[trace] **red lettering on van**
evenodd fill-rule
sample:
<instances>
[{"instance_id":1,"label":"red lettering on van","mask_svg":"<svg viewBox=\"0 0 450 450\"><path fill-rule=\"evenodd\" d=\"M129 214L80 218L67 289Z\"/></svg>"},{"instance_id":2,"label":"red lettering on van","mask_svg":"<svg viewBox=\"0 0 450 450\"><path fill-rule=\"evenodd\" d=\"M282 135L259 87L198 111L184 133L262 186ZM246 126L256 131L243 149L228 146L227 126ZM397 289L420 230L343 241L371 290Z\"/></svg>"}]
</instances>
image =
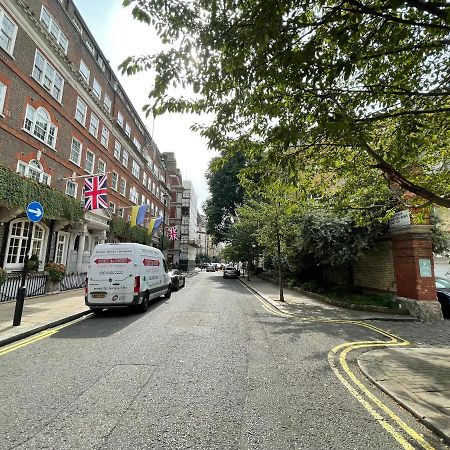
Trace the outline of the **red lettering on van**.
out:
<instances>
[{"instance_id":1,"label":"red lettering on van","mask_svg":"<svg viewBox=\"0 0 450 450\"><path fill-rule=\"evenodd\" d=\"M160 265L160 261L159 260L151 259L143 259L143 262L144 266L158 266Z\"/></svg>"},{"instance_id":2,"label":"red lettering on van","mask_svg":"<svg viewBox=\"0 0 450 450\"><path fill-rule=\"evenodd\" d=\"M117 258L105 259L97 258L97 259L93 261L97 264L101 264L104 263L108 264L113 263L128 263L132 261L131 259L127 258Z\"/></svg>"}]
</instances>

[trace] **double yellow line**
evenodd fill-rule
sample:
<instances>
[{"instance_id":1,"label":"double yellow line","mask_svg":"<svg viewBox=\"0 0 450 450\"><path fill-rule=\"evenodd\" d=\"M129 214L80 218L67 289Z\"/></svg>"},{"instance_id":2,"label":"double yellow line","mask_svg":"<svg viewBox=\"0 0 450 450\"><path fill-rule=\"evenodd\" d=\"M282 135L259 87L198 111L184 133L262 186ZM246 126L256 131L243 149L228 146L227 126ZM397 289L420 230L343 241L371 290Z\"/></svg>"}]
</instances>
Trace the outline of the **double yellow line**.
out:
<instances>
[{"instance_id":1,"label":"double yellow line","mask_svg":"<svg viewBox=\"0 0 450 450\"><path fill-rule=\"evenodd\" d=\"M333 348L328 354L328 362L335 375L354 397L383 428L387 432L405 449L412 450L416 448L415 444L426 450L434 450L433 446L428 443L422 436L409 426L385 404L368 389L364 385L353 372L348 365L347 358L350 352L354 350L381 348L399 346L405 347L411 345L409 342L370 324L358 321L326 319L302 318L289 313L282 312L249 289L259 301L265 310L275 316L297 320L307 323L317 323L348 324L366 328L380 334L389 340L385 341L360 341L343 343Z\"/></svg>"},{"instance_id":2,"label":"double yellow line","mask_svg":"<svg viewBox=\"0 0 450 450\"><path fill-rule=\"evenodd\" d=\"M24 339L1 348L0 349L0 357L14 351L49 337L59 332L60 330L84 319L87 316L84 316L65 324L46 330Z\"/></svg>"}]
</instances>

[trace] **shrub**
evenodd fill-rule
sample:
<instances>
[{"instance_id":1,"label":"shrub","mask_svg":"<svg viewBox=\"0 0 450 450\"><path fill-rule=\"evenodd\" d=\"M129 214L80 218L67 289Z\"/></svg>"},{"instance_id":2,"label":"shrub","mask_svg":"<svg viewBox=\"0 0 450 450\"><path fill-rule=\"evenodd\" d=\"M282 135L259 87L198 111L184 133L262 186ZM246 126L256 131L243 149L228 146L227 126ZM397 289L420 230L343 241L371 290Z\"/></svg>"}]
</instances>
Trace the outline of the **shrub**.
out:
<instances>
[{"instance_id":1,"label":"shrub","mask_svg":"<svg viewBox=\"0 0 450 450\"><path fill-rule=\"evenodd\" d=\"M65 271L65 267L63 264L59 264L50 262L46 264L45 269L48 273L49 277L52 282L61 282L64 277Z\"/></svg>"},{"instance_id":2,"label":"shrub","mask_svg":"<svg viewBox=\"0 0 450 450\"><path fill-rule=\"evenodd\" d=\"M2 268L0 268L0 284L1 286L5 282L7 278L7 274L6 270L5 270Z\"/></svg>"},{"instance_id":3,"label":"shrub","mask_svg":"<svg viewBox=\"0 0 450 450\"><path fill-rule=\"evenodd\" d=\"M40 262L37 255L35 254L34 254L30 256L30 257L27 264L27 269L31 271L35 271L38 270Z\"/></svg>"}]
</instances>

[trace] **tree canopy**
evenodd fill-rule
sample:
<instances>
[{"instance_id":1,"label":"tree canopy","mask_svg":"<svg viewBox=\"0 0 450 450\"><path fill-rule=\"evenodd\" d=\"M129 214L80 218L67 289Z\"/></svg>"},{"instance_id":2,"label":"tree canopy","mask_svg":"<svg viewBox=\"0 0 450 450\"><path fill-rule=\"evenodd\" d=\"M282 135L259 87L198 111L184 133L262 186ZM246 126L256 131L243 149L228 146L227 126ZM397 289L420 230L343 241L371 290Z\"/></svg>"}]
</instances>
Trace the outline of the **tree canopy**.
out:
<instances>
[{"instance_id":1,"label":"tree canopy","mask_svg":"<svg viewBox=\"0 0 450 450\"><path fill-rule=\"evenodd\" d=\"M133 5L133 15L138 19L154 25L160 37L170 47L159 54L128 58L121 67L128 74L151 68L156 71L156 79L149 93L148 113L160 114L166 111L191 112L214 112L216 119L212 125L202 129L211 147L227 152L238 151L262 155L261 164L276 170L288 172L295 178L302 171L302 183L348 208L376 208L377 202L393 196L399 201L419 204L432 203L446 207L450 206L449 142L450 110L448 99L450 24L450 3L419 0L348 0L340 2L329 0L253 0L194 0L187 2L176 0L125 0L124 5ZM180 85L193 91L191 97L171 95L171 88ZM415 195L404 197L405 191Z\"/></svg>"}]
</instances>

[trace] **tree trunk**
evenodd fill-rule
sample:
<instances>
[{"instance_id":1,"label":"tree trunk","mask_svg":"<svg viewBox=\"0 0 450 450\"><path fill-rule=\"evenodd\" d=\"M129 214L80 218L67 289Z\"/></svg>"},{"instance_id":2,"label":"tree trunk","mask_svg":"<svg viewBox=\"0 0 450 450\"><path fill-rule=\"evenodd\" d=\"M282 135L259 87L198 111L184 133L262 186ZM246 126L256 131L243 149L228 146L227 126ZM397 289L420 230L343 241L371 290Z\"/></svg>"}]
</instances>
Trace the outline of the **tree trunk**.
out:
<instances>
[{"instance_id":1,"label":"tree trunk","mask_svg":"<svg viewBox=\"0 0 450 450\"><path fill-rule=\"evenodd\" d=\"M277 235L277 246L278 266L279 287L279 293L280 293L279 297L279 301L284 302L283 283L282 269L281 260L281 245L280 236L278 232Z\"/></svg>"},{"instance_id":2,"label":"tree trunk","mask_svg":"<svg viewBox=\"0 0 450 450\"><path fill-rule=\"evenodd\" d=\"M250 260L248 260L247 263L247 280L250 281Z\"/></svg>"}]
</instances>

